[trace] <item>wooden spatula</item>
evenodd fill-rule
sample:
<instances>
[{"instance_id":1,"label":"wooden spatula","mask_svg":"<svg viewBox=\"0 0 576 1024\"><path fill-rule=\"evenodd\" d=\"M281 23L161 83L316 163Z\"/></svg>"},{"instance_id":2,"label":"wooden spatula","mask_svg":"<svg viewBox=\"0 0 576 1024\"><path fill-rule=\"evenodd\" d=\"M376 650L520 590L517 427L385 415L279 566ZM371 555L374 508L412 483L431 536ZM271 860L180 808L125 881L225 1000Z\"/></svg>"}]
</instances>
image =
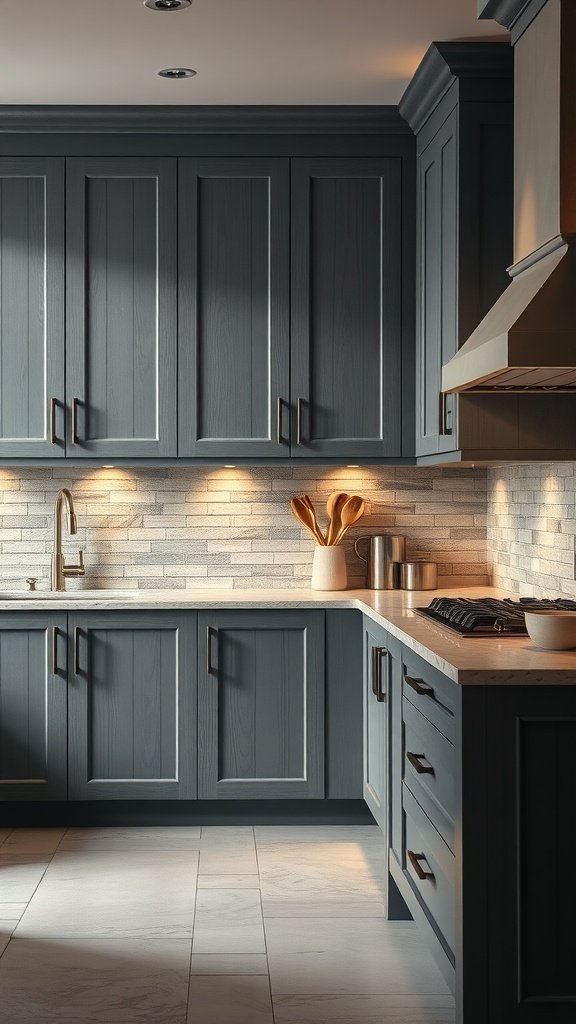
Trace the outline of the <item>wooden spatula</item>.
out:
<instances>
[{"instance_id":1,"label":"wooden spatula","mask_svg":"<svg viewBox=\"0 0 576 1024\"><path fill-rule=\"evenodd\" d=\"M340 543L348 529L353 525L361 518L365 511L366 505L364 499L358 496L351 496L344 504L340 513L340 519L341 523L340 528L334 539L333 543L336 544Z\"/></svg>"},{"instance_id":2,"label":"wooden spatula","mask_svg":"<svg viewBox=\"0 0 576 1024\"><path fill-rule=\"evenodd\" d=\"M333 492L327 500L326 509L329 521L326 536L326 541L327 545L332 545L335 537L340 529L340 513L344 504L348 499L349 495L344 492Z\"/></svg>"},{"instance_id":3,"label":"wooden spatula","mask_svg":"<svg viewBox=\"0 0 576 1024\"><path fill-rule=\"evenodd\" d=\"M326 541L318 526L315 515L314 510L309 508L303 498L296 497L291 499L291 507L295 516L314 538L318 544L325 546Z\"/></svg>"}]
</instances>

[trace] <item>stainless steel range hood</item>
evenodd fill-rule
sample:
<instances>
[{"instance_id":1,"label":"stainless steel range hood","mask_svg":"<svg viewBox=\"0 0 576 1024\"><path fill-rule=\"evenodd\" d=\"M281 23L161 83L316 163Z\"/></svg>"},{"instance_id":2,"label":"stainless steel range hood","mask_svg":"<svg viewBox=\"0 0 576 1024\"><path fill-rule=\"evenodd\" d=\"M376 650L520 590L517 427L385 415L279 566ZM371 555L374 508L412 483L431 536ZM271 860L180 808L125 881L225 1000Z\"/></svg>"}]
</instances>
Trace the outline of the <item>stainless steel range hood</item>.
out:
<instances>
[{"instance_id":1,"label":"stainless steel range hood","mask_svg":"<svg viewBox=\"0 0 576 1024\"><path fill-rule=\"evenodd\" d=\"M513 281L456 355L442 369L443 392L482 393L576 391L576 5L573 0L547 0L545 5L515 45L515 264L509 271Z\"/></svg>"}]
</instances>

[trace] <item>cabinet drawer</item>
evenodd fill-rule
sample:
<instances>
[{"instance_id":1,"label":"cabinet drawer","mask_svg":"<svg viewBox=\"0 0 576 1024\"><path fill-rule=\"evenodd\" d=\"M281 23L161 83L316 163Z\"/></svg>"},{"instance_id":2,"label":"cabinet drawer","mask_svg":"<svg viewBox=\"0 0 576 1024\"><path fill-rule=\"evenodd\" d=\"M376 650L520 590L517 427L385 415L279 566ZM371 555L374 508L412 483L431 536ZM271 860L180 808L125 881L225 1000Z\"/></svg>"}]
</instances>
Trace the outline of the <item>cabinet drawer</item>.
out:
<instances>
[{"instance_id":1,"label":"cabinet drawer","mask_svg":"<svg viewBox=\"0 0 576 1024\"><path fill-rule=\"evenodd\" d=\"M430 665L419 656L404 647L403 652L403 696L451 742L455 742L455 724L456 684Z\"/></svg>"},{"instance_id":2,"label":"cabinet drawer","mask_svg":"<svg viewBox=\"0 0 576 1024\"><path fill-rule=\"evenodd\" d=\"M455 778L455 748L408 700L403 699L403 780L451 849L454 845L454 821L456 809Z\"/></svg>"},{"instance_id":3,"label":"cabinet drawer","mask_svg":"<svg viewBox=\"0 0 576 1024\"><path fill-rule=\"evenodd\" d=\"M404 784L403 792L404 826L405 830L403 872L452 961L455 941L455 881L454 856L408 789Z\"/></svg>"}]
</instances>

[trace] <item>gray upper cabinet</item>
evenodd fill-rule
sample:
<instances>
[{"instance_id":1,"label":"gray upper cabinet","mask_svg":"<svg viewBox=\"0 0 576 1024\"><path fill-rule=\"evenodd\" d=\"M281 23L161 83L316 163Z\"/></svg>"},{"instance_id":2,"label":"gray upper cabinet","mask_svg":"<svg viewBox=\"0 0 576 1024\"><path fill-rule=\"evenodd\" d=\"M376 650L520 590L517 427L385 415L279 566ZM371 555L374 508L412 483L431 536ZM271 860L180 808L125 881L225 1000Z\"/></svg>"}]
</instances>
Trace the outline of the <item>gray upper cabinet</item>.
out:
<instances>
[{"instance_id":1,"label":"gray upper cabinet","mask_svg":"<svg viewBox=\"0 0 576 1024\"><path fill-rule=\"evenodd\" d=\"M320 798L324 796L324 612L283 612L252 610L199 614L199 797L205 799L232 798Z\"/></svg>"},{"instance_id":2,"label":"gray upper cabinet","mask_svg":"<svg viewBox=\"0 0 576 1024\"><path fill-rule=\"evenodd\" d=\"M64 368L64 163L62 159L27 158L23 159L2 157L0 161L0 457L55 458L64 456L65 419Z\"/></svg>"},{"instance_id":3,"label":"gray upper cabinet","mask_svg":"<svg viewBox=\"0 0 576 1024\"><path fill-rule=\"evenodd\" d=\"M69 798L74 799L193 799L197 796L196 777L196 617L193 613L117 612L95 612L69 615L70 662L69 705Z\"/></svg>"},{"instance_id":4,"label":"gray upper cabinet","mask_svg":"<svg viewBox=\"0 0 576 1024\"><path fill-rule=\"evenodd\" d=\"M66 615L19 612L0 615L0 800L57 800L66 798L67 786L66 772L67 748Z\"/></svg>"},{"instance_id":5,"label":"gray upper cabinet","mask_svg":"<svg viewBox=\"0 0 576 1024\"><path fill-rule=\"evenodd\" d=\"M176 161L171 159L80 158L67 161L67 342L67 396L70 415L67 448L68 456L167 457L176 455L177 258L176 229Z\"/></svg>"},{"instance_id":6,"label":"gray upper cabinet","mask_svg":"<svg viewBox=\"0 0 576 1024\"><path fill-rule=\"evenodd\" d=\"M400 157L298 159L292 161L292 397L294 412L292 455L299 457L329 456L339 458L394 457L402 455L402 163Z\"/></svg>"},{"instance_id":7,"label":"gray upper cabinet","mask_svg":"<svg viewBox=\"0 0 576 1024\"><path fill-rule=\"evenodd\" d=\"M285 159L181 159L179 174L179 454L183 456L250 457L283 458L289 454L290 419L289 388L289 161Z\"/></svg>"}]
</instances>

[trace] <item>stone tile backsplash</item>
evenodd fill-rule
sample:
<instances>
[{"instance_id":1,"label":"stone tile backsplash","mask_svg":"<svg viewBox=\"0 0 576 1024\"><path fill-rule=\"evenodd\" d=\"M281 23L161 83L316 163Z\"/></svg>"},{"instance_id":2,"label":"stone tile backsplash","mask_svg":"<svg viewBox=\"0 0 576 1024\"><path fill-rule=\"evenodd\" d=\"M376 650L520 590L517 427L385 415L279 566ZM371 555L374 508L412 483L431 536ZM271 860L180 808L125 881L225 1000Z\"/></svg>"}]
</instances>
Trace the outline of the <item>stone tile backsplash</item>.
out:
<instances>
[{"instance_id":1,"label":"stone tile backsplash","mask_svg":"<svg viewBox=\"0 0 576 1024\"><path fill-rule=\"evenodd\" d=\"M576 463L546 463L542 464L527 464L494 468L488 471L488 548L493 564L493 583L523 596L546 597L567 596L576 600L575 562L576 524Z\"/></svg>"},{"instance_id":2,"label":"stone tile backsplash","mask_svg":"<svg viewBox=\"0 0 576 1024\"><path fill-rule=\"evenodd\" d=\"M486 543L487 477L486 470L389 467L336 468L321 466L226 468L191 467L126 469L108 468L0 469L0 585L9 588L23 587L26 576L39 577L39 587L48 587L52 540L52 507L59 488L67 485L74 494L79 528L76 538L63 538L67 560L75 560L79 545L85 550L86 576L82 581L68 580L67 589L108 587L121 588L295 588L309 585L314 543L289 512L289 497L308 492L318 509L334 489L362 494L368 500L369 514L347 535L346 546L350 588L364 586L364 566L352 551L353 538L364 533L384 532L406 534L408 556L429 557L438 562L442 586L477 585L488 583Z\"/></svg>"}]
</instances>

